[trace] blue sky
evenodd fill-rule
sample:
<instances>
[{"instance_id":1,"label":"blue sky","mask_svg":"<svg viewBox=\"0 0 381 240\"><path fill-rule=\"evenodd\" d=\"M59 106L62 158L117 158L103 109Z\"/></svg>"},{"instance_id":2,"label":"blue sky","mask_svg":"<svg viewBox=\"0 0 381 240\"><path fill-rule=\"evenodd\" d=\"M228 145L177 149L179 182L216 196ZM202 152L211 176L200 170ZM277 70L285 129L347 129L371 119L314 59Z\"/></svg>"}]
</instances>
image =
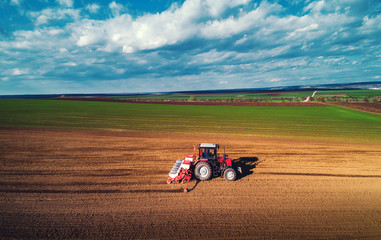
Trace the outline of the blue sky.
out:
<instances>
[{"instance_id":1,"label":"blue sky","mask_svg":"<svg viewBox=\"0 0 381 240\"><path fill-rule=\"evenodd\" d=\"M184 0L180 1L160 0L113 1L93 0L0 0L0 94L122 93L270 87L279 86L361 82L366 81L381 81L380 47L381 31L381 2L374 0L309 0L305 1L295 0L262 1L240 0Z\"/></svg>"}]
</instances>

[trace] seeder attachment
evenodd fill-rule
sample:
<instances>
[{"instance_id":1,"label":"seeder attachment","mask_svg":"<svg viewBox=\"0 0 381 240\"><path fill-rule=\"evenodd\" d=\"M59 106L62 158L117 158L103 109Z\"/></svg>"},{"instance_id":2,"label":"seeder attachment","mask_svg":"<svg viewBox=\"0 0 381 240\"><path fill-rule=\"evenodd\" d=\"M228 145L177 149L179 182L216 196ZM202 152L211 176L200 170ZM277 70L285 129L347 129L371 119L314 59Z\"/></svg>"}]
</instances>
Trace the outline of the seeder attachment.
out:
<instances>
[{"instance_id":1,"label":"seeder attachment","mask_svg":"<svg viewBox=\"0 0 381 240\"><path fill-rule=\"evenodd\" d=\"M183 183L187 183L186 187L184 190L185 194L188 190L188 185L190 180L192 176L192 172L190 168L191 167L191 163L193 159L193 155L189 155L184 159L186 160L181 159L177 160L169 173L169 177L167 181L167 184L174 183L180 183L180 181Z\"/></svg>"}]
</instances>

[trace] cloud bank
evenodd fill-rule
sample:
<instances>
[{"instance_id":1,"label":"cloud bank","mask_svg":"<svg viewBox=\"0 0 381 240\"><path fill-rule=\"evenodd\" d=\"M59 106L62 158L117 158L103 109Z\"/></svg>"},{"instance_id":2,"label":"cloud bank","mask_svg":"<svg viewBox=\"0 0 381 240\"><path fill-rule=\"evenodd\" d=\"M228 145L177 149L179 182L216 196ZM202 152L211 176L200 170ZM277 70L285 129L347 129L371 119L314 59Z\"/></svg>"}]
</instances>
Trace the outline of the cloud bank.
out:
<instances>
[{"instance_id":1,"label":"cloud bank","mask_svg":"<svg viewBox=\"0 0 381 240\"><path fill-rule=\"evenodd\" d=\"M134 11L131 5L124 5L116 1L101 3L88 3L78 6L73 0L58 0L34 10L27 9L24 2L11 0L8 4L9 9L17 9L17 17L30 21L27 26L18 26L9 34L0 35L0 94L37 93L123 92L138 92L263 87L286 85L299 85L369 81L376 81L380 75L381 4L377 1L346 0L318 1L271 1L229 0L189 0L172 3L168 9L158 12ZM9 32L0 24L1 32Z\"/></svg>"}]
</instances>

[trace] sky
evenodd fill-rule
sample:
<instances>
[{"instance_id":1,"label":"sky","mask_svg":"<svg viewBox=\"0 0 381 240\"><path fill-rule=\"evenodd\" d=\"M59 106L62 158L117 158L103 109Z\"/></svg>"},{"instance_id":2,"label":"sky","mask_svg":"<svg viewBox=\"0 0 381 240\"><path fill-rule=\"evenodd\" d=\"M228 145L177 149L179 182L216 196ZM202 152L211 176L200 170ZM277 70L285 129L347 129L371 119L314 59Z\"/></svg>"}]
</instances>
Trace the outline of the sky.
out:
<instances>
[{"instance_id":1,"label":"sky","mask_svg":"<svg viewBox=\"0 0 381 240\"><path fill-rule=\"evenodd\" d=\"M128 0L122 1L88 0L0 0L0 95L25 94L115 93L158 92L198 90L250 88L381 81L381 1L377 0L288 0L262 0Z\"/></svg>"}]
</instances>

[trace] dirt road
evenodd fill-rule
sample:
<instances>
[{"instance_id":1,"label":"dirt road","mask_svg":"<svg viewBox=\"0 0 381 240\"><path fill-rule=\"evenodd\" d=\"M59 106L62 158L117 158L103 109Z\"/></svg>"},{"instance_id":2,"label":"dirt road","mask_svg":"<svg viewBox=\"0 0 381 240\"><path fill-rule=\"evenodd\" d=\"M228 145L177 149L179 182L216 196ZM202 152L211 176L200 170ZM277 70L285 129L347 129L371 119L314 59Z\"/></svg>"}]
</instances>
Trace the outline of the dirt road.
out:
<instances>
[{"instance_id":1,"label":"dirt road","mask_svg":"<svg viewBox=\"0 0 381 240\"><path fill-rule=\"evenodd\" d=\"M154 239L206 238L214 239L381 239L381 144L340 143L294 140L239 137L171 135L139 133L83 131L23 130L0 129L0 239L34 239L38 238L81 239L149 238ZM244 175L236 182L226 182L222 177L206 182L190 181L191 191L185 195L182 191L183 185L166 185L168 173L175 160L193 152L193 145L202 142L215 142L226 146L227 154L243 167Z\"/></svg>"}]
</instances>

